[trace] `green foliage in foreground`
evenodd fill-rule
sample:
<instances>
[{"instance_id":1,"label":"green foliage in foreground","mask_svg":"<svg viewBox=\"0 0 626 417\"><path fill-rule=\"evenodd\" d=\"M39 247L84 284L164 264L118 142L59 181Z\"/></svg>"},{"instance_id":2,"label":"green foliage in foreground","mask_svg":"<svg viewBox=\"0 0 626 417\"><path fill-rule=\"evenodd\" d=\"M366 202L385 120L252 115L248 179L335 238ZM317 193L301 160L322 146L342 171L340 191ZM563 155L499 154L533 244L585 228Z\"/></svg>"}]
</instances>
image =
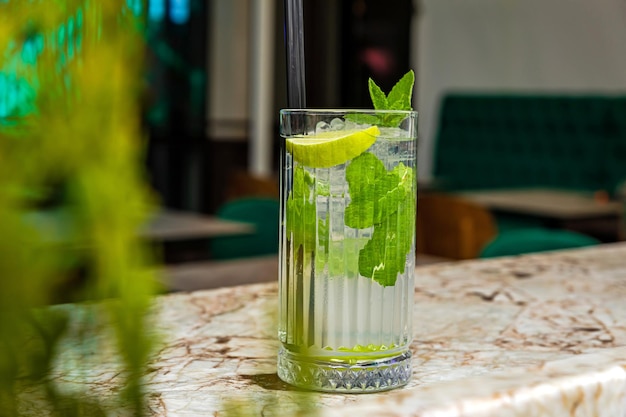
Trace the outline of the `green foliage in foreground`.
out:
<instances>
[{"instance_id":1,"label":"green foliage in foreground","mask_svg":"<svg viewBox=\"0 0 626 417\"><path fill-rule=\"evenodd\" d=\"M141 416L145 409L141 380L151 344L146 331L146 314L155 285L148 269L148 254L135 233L148 214L150 197L140 169L141 149L138 100L143 48L140 23L129 11L124 0L16 0L0 3L0 73L4 81L0 90L0 106L6 113L0 115L0 416L46 415L61 416L100 416L118 410ZM88 384L68 387L50 377L56 367L81 363L81 355L89 355L91 361L103 354L99 345L86 346L86 333L106 333L105 339L115 341L116 355L122 364L117 397L104 400L85 390ZM78 323L72 308L49 308L49 304L108 299L105 309L89 309ZM70 328L76 338L69 348L61 342Z\"/></svg>"}]
</instances>

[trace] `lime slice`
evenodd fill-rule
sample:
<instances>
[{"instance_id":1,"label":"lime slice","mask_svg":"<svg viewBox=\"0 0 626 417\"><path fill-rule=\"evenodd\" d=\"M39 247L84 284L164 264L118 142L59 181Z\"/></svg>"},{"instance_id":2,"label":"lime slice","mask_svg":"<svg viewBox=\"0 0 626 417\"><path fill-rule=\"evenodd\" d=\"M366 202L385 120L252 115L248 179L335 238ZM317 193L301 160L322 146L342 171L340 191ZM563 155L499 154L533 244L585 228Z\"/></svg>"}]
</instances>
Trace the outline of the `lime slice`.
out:
<instances>
[{"instance_id":1,"label":"lime slice","mask_svg":"<svg viewBox=\"0 0 626 417\"><path fill-rule=\"evenodd\" d=\"M286 140L286 148L292 155L295 161L305 166L313 168L327 168L348 162L368 149L375 141L380 132L377 126L372 126L366 129L352 130L331 131L321 132L315 135L304 136L295 136Z\"/></svg>"}]
</instances>

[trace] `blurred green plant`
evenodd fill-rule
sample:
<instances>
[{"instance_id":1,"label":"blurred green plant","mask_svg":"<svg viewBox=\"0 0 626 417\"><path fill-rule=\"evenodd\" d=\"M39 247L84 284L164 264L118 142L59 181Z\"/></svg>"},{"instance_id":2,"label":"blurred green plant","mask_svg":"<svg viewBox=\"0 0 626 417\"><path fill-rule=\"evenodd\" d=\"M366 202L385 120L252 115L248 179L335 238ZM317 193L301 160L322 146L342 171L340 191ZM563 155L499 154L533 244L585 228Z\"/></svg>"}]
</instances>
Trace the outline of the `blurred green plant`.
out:
<instances>
[{"instance_id":1,"label":"blurred green plant","mask_svg":"<svg viewBox=\"0 0 626 417\"><path fill-rule=\"evenodd\" d=\"M141 2L120 0L0 0L0 209L0 416L50 415L55 416L105 416L118 409L139 417L146 409L141 380L153 342L147 332L151 296L155 291L149 250L140 242L136 232L149 215L152 199L144 179L141 161L143 147L139 115L140 85L144 47L142 19L132 12ZM61 342L69 331L73 336L72 355L99 356L100 345L88 345L94 332L101 335L100 340L115 340L116 354L123 365L117 398L105 400L83 389L68 389L53 377L55 366L70 366L73 360ZM52 303L83 302L74 308L59 308ZM103 300L103 308L89 308L88 302Z\"/></svg>"}]
</instances>

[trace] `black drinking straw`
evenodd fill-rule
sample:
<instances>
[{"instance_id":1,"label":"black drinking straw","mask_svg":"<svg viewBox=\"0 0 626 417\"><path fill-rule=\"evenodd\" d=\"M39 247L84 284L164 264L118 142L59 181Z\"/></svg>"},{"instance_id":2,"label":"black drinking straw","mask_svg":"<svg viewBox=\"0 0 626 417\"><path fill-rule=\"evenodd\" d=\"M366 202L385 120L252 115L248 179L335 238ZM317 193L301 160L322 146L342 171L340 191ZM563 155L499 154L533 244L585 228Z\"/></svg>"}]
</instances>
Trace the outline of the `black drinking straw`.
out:
<instances>
[{"instance_id":1,"label":"black drinking straw","mask_svg":"<svg viewBox=\"0 0 626 417\"><path fill-rule=\"evenodd\" d=\"M304 43L303 9L302 0L284 0L285 26L285 39L287 70L287 102L289 108L306 108L305 68Z\"/></svg>"}]
</instances>

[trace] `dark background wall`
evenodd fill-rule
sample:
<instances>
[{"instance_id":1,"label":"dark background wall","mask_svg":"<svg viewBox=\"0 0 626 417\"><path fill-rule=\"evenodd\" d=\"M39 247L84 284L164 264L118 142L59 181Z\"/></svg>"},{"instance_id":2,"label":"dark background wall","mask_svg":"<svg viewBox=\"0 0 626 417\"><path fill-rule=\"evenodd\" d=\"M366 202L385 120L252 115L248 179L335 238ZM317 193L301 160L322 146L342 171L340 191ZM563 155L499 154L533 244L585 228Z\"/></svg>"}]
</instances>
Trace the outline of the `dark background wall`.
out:
<instances>
[{"instance_id":1,"label":"dark background wall","mask_svg":"<svg viewBox=\"0 0 626 417\"><path fill-rule=\"evenodd\" d=\"M211 111L206 92L212 89L209 59L220 59L211 52L212 7L216 1L189 0L189 17L183 22L173 20L169 13L175 1L164 1L166 12L162 20L150 23L148 82L150 93L147 98L146 123L149 140L147 167L152 184L166 206L211 213L228 197L229 180L234 172L247 170L248 137L244 134L234 139L217 137L207 134L207 114ZM410 26L413 9L411 0L356 0L346 1L324 0L305 0L304 5L305 45L307 84L307 105L311 107L371 107L366 80L372 76L384 90L388 90L410 68ZM283 0L276 0L275 65L274 107L277 116L279 108L286 107L285 80L285 51L283 41ZM275 125L275 151L278 152L278 133ZM241 10L240 16L246 16L249 10Z\"/></svg>"}]
</instances>

